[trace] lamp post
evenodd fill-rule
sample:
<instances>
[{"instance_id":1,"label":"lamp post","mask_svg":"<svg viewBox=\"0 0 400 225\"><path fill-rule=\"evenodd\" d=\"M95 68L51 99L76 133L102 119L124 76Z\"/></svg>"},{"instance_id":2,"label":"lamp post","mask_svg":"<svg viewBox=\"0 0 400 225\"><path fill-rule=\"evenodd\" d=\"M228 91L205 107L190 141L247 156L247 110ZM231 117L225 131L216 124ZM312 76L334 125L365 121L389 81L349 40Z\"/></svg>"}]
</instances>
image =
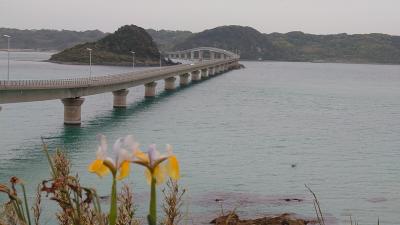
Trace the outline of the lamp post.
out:
<instances>
[{"instance_id":1,"label":"lamp post","mask_svg":"<svg viewBox=\"0 0 400 225\"><path fill-rule=\"evenodd\" d=\"M163 53L159 52L160 55L159 64L160 69L162 66L162 54Z\"/></svg>"},{"instance_id":2,"label":"lamp post","mask_svg":"<svg viewBox=\"0 0 400 225\"><path fill-rule=\"evenodd\" d=\"M92 73L92 67L91 69L92 65L92 49L91 48L87 48L85 49L89 51L89 58L90 72L90 76L88 77L91 77Z\"/></svg>"},{"instance_id":3,"label":"lamp post","mask_svg":"<svg viewBox=\"0 0 400 225\"><path fill-rule=\"evenodd\" d=\"M7 80L9 80L10 63L10 42L11 36L9 35L2 35L8 39L8 45L7 50L8 58L7 69L8 67L7 74Z\"/></svg>"},{"instance_id":4,"label":"lamp post","mask_svg":"<svg viewBox=\"0 0 400 225\"><path fill-rule=\"evenodd\" d=\"M135 65L135 52L133 51L131 51L132 55L132 68L134 71Z\"/></svg>"}]
</instances>

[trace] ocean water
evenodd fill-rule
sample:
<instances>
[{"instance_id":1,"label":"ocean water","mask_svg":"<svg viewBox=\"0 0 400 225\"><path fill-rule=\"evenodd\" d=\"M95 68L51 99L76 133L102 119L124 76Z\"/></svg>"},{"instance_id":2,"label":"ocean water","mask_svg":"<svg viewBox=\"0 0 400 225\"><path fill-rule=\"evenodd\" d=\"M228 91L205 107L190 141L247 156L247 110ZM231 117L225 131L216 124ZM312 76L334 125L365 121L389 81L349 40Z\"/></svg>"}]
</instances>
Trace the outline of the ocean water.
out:
<instances>
[{"instance_id":1,"label":"ocean water","mask_svg":"<svg viewBox=\"0 0 400 225\"><path fill-rule=\"evenodd\" d=\"M97 187L101 195L109 195L110 177L100 179L86 171L87 165L94 159L97 146L96 134L104 133L111 143L123 135L134 134L144 150L148 144L156 143L163 152L165 143L172 144L181 164L181 185L187 189L184 211L189 215L189 223L206 223L221 212L221 204L224 211L235 209L241 217L251 217L290 212L306 218L314 216L311 196L303 184L310 186L317 195L329 224L348 224L350 214L362 224L375 224L379 216L381 224L394 225L400 223L400 66L390 65L372 65L276 62L243 62L247 69L233 71L169 93L163 92L163 82L159 82L157 98L144 100L144 87L131 87L128 99L130 105L125 109L112 109L112 93L85 97L85 102L82 109L82 125L78 127L63 126L63 106L60 100L2 105L0 116L0 183L6 183L10 176L15 175L23 179L32 191L41 180L49 177L46 160L41 150L41 136L45 139L52 151L57 147L61 147L67 151L73 163L73 171L79 173L84 185ZM88 66L59 65L40 61L49 58L50 53L12 53L10 77L14 79L43 79L88 76ZM144 217L148 206L148 188L143 175L143 169L138 166L132 166L132 175L125 182L133 186L139 216ZM131 71L129 67L93 66L93 74L100 75ZM7 71L6 53L0 51L0 79L5 79ZM223 199L222 204L214 199Z\"/></svg>"}]
</instances>

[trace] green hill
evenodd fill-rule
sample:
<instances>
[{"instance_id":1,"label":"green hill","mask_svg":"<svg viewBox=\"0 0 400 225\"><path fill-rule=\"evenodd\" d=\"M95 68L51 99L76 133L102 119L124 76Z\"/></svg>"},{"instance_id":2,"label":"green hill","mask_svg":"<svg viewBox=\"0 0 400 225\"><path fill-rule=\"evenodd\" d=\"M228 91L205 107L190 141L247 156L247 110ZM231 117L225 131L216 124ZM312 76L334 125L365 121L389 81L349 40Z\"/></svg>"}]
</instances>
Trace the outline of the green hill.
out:
<instances>
[{"instance_id":1,"label":"green hill","mask_svg":"<svg viewBox=\"0 0 400 225\"><path fill-rule=\"evenodd\" d=\"M181 50L202 46L213 47L234 51L237 49L241 52L241 57L245 59L255 59L262 58L273 59L275 54L275 49L271 42L261 33L253 28L249 27L235 26L222 26L195 34L191 36L181 43L177 44L174 49Z\"/></svg>"},{"instance_id":2,"label":"green hill","mask_svg":"<svg viewBox=\"0 0 400 225\"><path fill-rule=\"evenodd\" d=\"M284 34L279 33L263 34L256 30L250 27L236 26L222 26L191 35L184 41L175 45L174 49L181 50L187 48L202 46L207 46L221 48L229 50L239 49L242 59L253 60L259 60L300 61L325 62L338 62L371 63L400 64L400 36L394 36L382 34L360 34L350 35L346 34L320 35L307 34L300 32L291 32Z\"/></svg>"},{"instance_id":3,"label":"green hill","mask_svg":"<svg viewBox=\"0 0 400 225\"><path fill-rule=\"evenodd\" d=\"M299 31L284 33L278 33L264 34L250 27L236 26L223 26L197 33L192 33L188 31L175 31L147 29L146 31L136 26L124 26L112 35L97 30L80 32L64 30L60 31L54 30L22 30L6 28L0 28L0 35L7 34L12 36L11 47L15 49L58 50L66 50L52 57L52 61L80 63L87 63L88 58L87 47L93 48L94 64L128 65L131 60L130 48L135 50L137 58L137 64L150 65L158 65L158 52L157 47L163 51L178 50L202 46L216 47L233 51L239 50L242 59L253 60L299 61L320 62L338 62L369 63L400 64L400 36L394 36L383 34L356 34L352 35L344 34L320 35L307 34ZM5 49L7 45L7 38L0 38L0 49Z\"/></svg>"},{"instance_id":4,"label":"green hill","mask_svg":"<svg viewBox=\"0 0 400 225\"><path fill-rule=\"evenodd\" d=\"M65 63L87 63L89 55L87 48L92 48L92 61L94 64L111 65L132 65L132 55L131 51L135 51L135 64L140 65L158 65L160 56L158 49L152 38L143 28L133 25L125 25L112 34L110 34L95 42L89 42L77 45L71 48L66 49L59 53L53 55L49 61Z\"/></svg>"},{"instance_id":5,"label":"green hill","mask_svg":"<svg viewBox=\"0 0 400 225\"><path fill-rule=\"evenodd\" d=\"M360 34L350 35L346 34L324 35L317 35L307 34L300 32L289 32L291 33L284 34L274 33L265 36L274 46L280 50L280 54L276 55L276 60L301 61L316 61L339 62L370 63L377 63L400 64L400 37L381 34Z\"/></svg>"},{"instance_id":6,"label":"green hill","mask_svg":"<svg viewBox=\"0 0 400 225\"><path fill-rule=\"evenodd\" d=\"M146 31L151 35L153 39L157 44L160 50L164 52L167 51L171 51L175 45L182 42L192 35L193 33L189 31L181 31L161 30L147 29Z\"/></svg>"},{"instance_id":7,"label":"green hill","mask_svg":"<svg viewBox=\"0 0 400 225\"><path fill-rule=\"evenodd\" d=\"M85 31L81 32L65 30L50 30L46 29L36 30L23 30L7 28L0 28L0 37L5 34L12 36L11 48L16 49L22 49L45 50L62 50L73 46L77 44L91 41L95 41L105 36L107 34L97 30ZM4 38L0 38L0 49L4 49L7 48L7 40Z\"/></svg>"}]
</instances>

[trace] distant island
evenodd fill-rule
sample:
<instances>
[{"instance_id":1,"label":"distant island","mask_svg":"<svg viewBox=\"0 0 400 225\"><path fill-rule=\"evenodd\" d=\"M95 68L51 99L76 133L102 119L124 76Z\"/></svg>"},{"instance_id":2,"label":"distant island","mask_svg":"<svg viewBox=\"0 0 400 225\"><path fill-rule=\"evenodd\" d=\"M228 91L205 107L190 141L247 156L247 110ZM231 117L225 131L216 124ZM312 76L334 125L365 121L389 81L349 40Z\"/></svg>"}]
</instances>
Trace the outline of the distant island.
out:
<instances>
[{"instance_id":1,"label":"distant island","mask_svg":"<svg viewBox=\"0 0 400 225\"><path fill-rule=\"evenodd\" d=\"M184 41L176 45L174 49L185 49L200 46L211 46L234 51L237 50L241 53L241 59L254 60L293 61L312 62L331 62L354 63L370 63L393 64L400 64L400 36L394 36L383 34L360 34L350 35L346 34L324 35L320 35L306 34L302 32L291 32L284 34L279 33L263 34L251 27L233 26L223 26L197 33L190 36Z\"/></svg>"},{"instance_id":2,"label":"distant island","mask_svg":"<svg viewBox=\"0 0 400 225\"><path fill-rule=\"evenodd\" d=\"M97 41L80 44L62 51L51 56L50 61L60 63L82 63L87 64L89 54L88 49L92 49L92 60L95 64L108 65L132 65L133 56L133 52L135 52L135 65L144 66L150 66L159 65L160 61L160 54L157 46L150 35L142 28L134 25L125 25L118 29L115 33L109 34ZM172 62L163 59L162 64L172 64Z\"/></svg>"},{"instance_id":3,"label":"distant island","mask_svg":"<svg viewBox=\"0 0 400 225\"><path fill-rule=\"evenodd\" d=\"M105 36L107 34L97 30L91 30L79 32L78 31L62 30L51 30L47 29L33 30L24 30L8 28L0 28L0 37L4 34L10 35L12 38L11 45L12 49L26 49L38 51L59 51L73 46L79 44L86 42L95 41ZM4 38L0 38L0 49L7 49L7 40Z\"/></svg>"},{"instance_id":4,"label":"distant island","mask_svg":"<svg viewBox=\"0 0 400 225\"><path fill-rule=\"evenodd\" d=\"M141 29L137 40L146 36L145 32L153 40L153 44L146 38L142 40L148 51L139 55L140 63L147 61L155 64L157 55L154 46L164 52L202 46L215 47L240 52L241 58L245 60L262 60L285 61L312 62L370 63L389 64L400 64L400 36L396 36L375 33L371 34L356 34L352 35L344 34L319 35L309 34L298 31L286 33L278 33L264 34L251 27L233 26L223 26L196 33L188 31L171 31L167 30ZM108 34L97 30L80 32L73 31L37 30L23 30L0 28L0 34L11 34L13 38L12 47L22 49L61 50L72 47L78 44L86 43L87 44L75 46L75 50L96 46L100 50L110 50L111 64L120 61L124 65L131 59L127 52L112 44L113 41L117 41L120 39L106 38ZM107 62L103 51L103 56L96 56L99 62ZM0 49L6 47L6 41L3 37L0 41ZM123 44L123 49L136 48L140 46L131 46ZM72 57L74 49L70 49L68 57ZM132 36L125 37L135 39L135 35L131 32ZM52 60L57 61L57 56Z\"/></svg>"}]
</instances>

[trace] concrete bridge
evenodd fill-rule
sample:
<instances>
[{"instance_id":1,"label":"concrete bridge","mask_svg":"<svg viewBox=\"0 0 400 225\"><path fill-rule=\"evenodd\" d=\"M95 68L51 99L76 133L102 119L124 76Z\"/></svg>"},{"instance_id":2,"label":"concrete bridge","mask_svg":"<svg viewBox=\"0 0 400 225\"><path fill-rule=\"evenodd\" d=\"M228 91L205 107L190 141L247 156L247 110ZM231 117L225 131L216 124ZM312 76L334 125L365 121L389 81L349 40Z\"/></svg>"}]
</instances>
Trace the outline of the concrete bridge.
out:
<instances>
[{"instance_id":1,"label":"concrete bridge","mask_svg":"<svg viewBox=\"0 0 400 225\"><path fill-rule=\"evenodd\" d=\"M112 75L70 79L42 80L0 80L0 104L40 101L60 99L64 106L64 124L81 124L81 106L84 102L83 96L86 96L109 92L113 93L113 106L117 108L126 107L127 103L128 88L141 85L145 86L144 97L154 97L156 94L156 89L157 81L164 80L165 90L175 90L175 85L176 77L179 77L179 85L188 85L190 81L194 82L223 73L238 67L239 56L231 52L219 49L211 48L198 48L177 52L179 53L190 54L191 58L179 57L181 59L187 59L192 60L197 59L200 61L195 63L164 67L143 71ZM213 57L206 60L202 60L205 51L212 52ZM166 54L171 58L176 59L177 53L170 53Z\"/></svg>"},{"instance_id":2,"label":"concrete bridge","mask_svg":"<svg viewBox=\"0 0 400 225\"><path fill-rule=\"evenodd\" d=\"M200 47L198 48L190 49L186 50L171 52L167 53L167 56L172 59L180 59L196 61L213 60L219 59L240 58L239 55L236 54L232 52L226 50L210 47Z\"/></svg>"}]
</instances>

